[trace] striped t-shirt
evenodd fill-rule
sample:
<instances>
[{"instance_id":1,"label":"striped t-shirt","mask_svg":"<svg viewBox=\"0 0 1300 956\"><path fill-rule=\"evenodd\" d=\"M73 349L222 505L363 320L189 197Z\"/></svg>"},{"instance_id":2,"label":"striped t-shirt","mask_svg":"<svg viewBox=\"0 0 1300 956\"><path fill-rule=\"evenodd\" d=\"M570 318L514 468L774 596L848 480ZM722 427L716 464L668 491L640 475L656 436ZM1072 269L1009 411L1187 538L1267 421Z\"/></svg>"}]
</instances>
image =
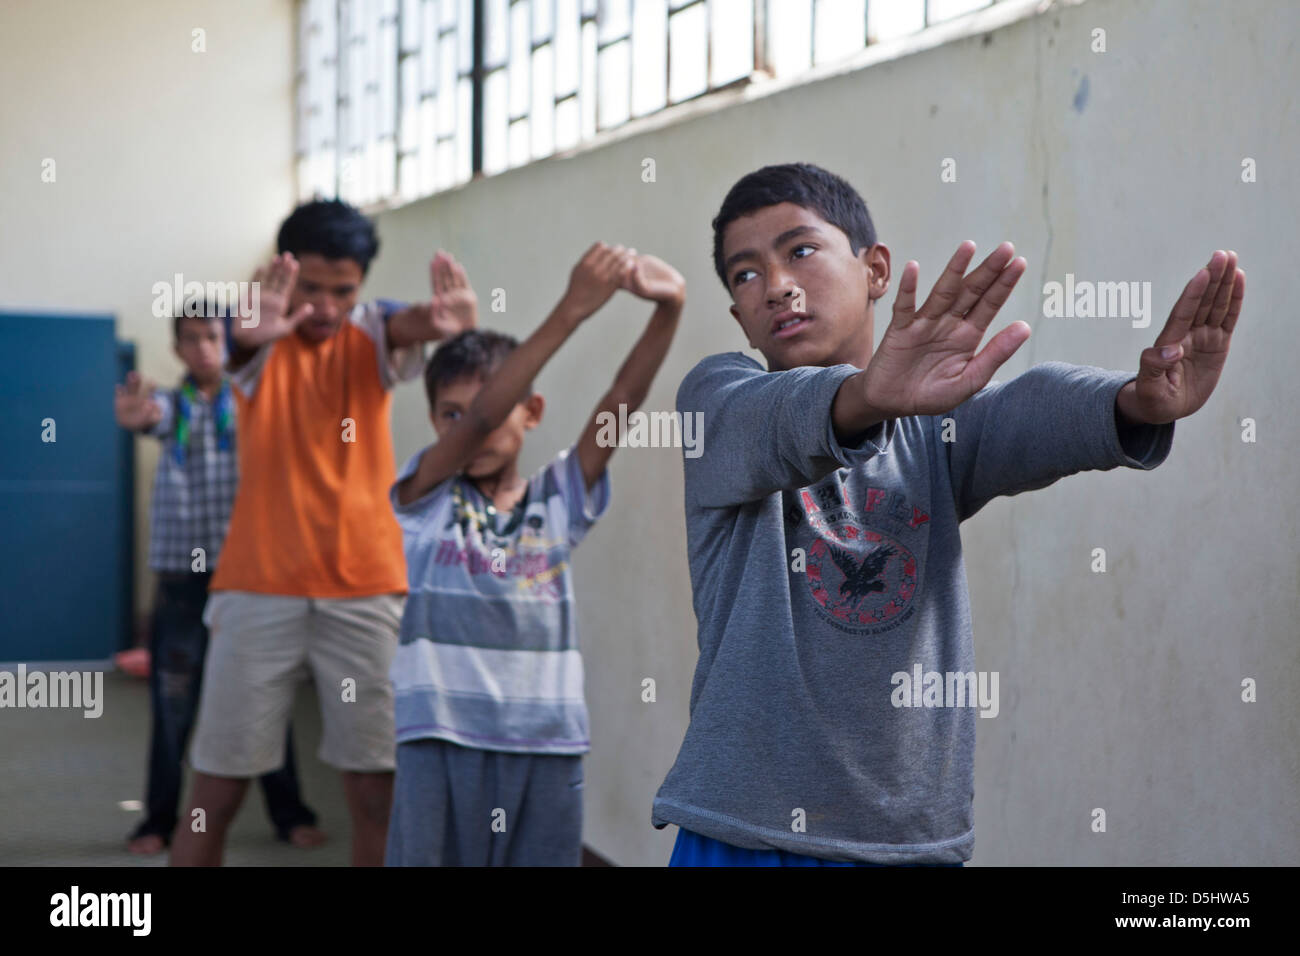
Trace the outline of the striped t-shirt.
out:
<instances>
[{"instance_id":1,"label":"striped t-shirt","mask_svg":"<svg viewBox=\"0 0 1300 956\"><path fill-rule=\"evenodd\" d=\"M398 647L391 671L395 694L397 743L433 737L480 749L521 753L580 754L589 750L588 716L583 692L583 665L578 646L570 554L608 505L609 479L607 472L587 491L576 452L570 447L529 479L527 491L511 514L497 513L471 482L460 476L448 479L408 506L398 504L395 484L391 498L403 533L409 587ZM399 471L398 483L417 470L420 452Z\"/></svg>"}]
</instances>

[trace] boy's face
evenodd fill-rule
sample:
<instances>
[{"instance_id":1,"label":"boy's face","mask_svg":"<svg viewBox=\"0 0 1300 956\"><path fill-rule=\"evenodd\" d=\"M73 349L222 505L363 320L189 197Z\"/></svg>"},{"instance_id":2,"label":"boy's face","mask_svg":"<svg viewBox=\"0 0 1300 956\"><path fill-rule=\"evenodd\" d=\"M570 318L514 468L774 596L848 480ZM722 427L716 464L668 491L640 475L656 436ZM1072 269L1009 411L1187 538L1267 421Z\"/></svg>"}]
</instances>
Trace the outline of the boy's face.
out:
<instances>
[{"instance_id":1,"label":"boy's face","mask_svg":"<svg viewBox=\"0 0 1300 956\"><path fill-rule=\"evenodd\" d=\"M513 467L518 458L526 432L540 424L544 407L544 399L535 393L516 405L504 422L489 434L476 455L464 468L463 473L470 478L484 478L500 473L508 466ZM483 383L480 379L463 378L437 386L435 404L429 416L440 439L467 412Z\"/></svg>"},{"instance_id":2,"label":"boy's face","mask_svg":"<svg viewBox=\"0 0 1300 956\"><path fill-rule=\"evenodd\" d=\"M317 253L304 253L297 257L299 270L289 306L289 314L308 302L313 306L312 315L297 325L296 332L308 342L321 342L335 334L356 304L364 275L360 265L352 259L328 259Z\"/></svg>"},{"instance_id":3,"label":"boy's face","mask_svg":"<svg viewBox=\"0 0 1300 956\"><path fill-rule=\"evenodd\" d=\"M220 378L225 357L224 326L220 319L208 319L200 317L186 317L181 320L174 348L175 353L198 382L207 383Z\"/></svg>"},{"instance_id":4,"label":"boy's face","mask_svg":"<svg viewBox=\"0 0 1300 956\"><path fill-rule=\"evenodd\" d=\"M864 368L871 358L873 342L873 302L887 291L889 279L889 250L880 243L853 254L846 234L814 212L785 201L738 218L726 227L723 240L724 273L734 301L730 310L752 346L764 355L772 372L802 366L827 366L846 362Z\"/></svg>"}]
</instances>

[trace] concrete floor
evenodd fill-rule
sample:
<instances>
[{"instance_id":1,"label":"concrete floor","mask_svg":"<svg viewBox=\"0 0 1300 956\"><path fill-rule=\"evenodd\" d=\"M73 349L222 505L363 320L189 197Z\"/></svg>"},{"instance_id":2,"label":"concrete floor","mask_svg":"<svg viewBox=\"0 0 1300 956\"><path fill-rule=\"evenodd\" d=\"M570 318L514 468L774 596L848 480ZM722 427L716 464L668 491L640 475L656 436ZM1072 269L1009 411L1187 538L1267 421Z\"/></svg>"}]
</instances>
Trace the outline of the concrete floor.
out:
<instances>
[{"instance_id":1,"label":"concrete floor","mask_svg":"<svg viewBox=\"0 0 1300 956\"><path fill-rule=\"evenodd\" d=\"M103 714L98 719L86 719L78 709L0 709L0 866L165 866L167 856L139 857L126 852L126 838L142 817L142 811L121 809L119 801L143 801L149 731L149 698L146 682L114 671L105 672ZM259 791L254 785L233 827L226 851L227 865L264 866L348 866L350 823L338 774L315 758L321 731L314 688L304 684L295 701L294 729L300 779L306 803L315 811L328 840L320 847L303 851L276 840Z\"/></svg>"}]
</instances>

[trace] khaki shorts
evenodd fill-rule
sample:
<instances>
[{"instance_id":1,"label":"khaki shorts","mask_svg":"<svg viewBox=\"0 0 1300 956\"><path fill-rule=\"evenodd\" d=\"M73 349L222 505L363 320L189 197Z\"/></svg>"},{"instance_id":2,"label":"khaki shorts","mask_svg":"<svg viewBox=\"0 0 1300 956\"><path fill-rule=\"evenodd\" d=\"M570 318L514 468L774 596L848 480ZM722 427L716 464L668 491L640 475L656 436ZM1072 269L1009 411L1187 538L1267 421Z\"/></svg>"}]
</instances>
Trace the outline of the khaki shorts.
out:
<instances>
[{"instance_id":1,"label":"khaki shorts","mask_svg":"<svg viewBox=\"0 0 1300 956\"><path fill-rule=\"evenodd\" d=\"M194 769L214 776L251 778L283 767L286 733L297 685L313 677L321 707L323 731L318 757L325 763L344 771L379 772L395 770L394 695L388 672L396 650L404 600L399 594L347 599L306 598L235 591L212 591L203 615L210 633L190 762Z\"/></svg>"}]
</instances>

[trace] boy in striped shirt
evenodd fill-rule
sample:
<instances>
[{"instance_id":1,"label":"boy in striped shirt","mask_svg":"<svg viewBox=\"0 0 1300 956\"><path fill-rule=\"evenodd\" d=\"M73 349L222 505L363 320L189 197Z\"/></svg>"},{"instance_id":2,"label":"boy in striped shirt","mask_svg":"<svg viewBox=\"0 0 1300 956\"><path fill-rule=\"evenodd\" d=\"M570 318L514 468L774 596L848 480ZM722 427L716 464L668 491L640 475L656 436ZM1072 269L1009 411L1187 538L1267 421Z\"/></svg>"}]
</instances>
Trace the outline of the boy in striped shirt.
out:
<instances>
[{"instance_id":1,"label":"boy in striped shirt","mask_svg":"<svg viewBox=\"0 0 1300 956\"><path fill-rule=\"evenodd\" d=\"M577 865L581 857L582 755L590 748L582 662L577 646L570 554L609 504L607 464L615 446L601 429L603 417L640 406L671 342L684 300L684 280L658 258L596 243L575 267L566 294L545 322L521 345L501 333L469 331L440 346L425 371L430 416L439 440L406 462L391 492L407 556L409 592L392 673L396 697L397 769L386 856L388 865ZM516 471L524 434L540 422L544 403L530 383L561 344L621 287L657 305L650 321L576 443L528 479Z\"/></svg>"}]
</instances>

